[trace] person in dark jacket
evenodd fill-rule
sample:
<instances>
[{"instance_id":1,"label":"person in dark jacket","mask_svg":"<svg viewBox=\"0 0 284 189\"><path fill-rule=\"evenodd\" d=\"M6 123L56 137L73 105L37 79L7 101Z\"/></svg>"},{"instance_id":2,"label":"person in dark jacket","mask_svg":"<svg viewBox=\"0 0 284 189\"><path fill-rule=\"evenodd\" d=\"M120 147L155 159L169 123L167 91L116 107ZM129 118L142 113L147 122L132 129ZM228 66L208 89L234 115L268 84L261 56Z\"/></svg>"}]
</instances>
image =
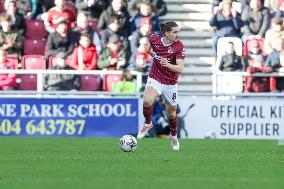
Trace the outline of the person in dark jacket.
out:
<instances>
[{"instance_id":1,"label":"person in dark jacket","mask_svg":"<svg viewBox=\"0 0 284 189\"><path fill-rule=\"evenodd\" d=\"M70 31L68 31L67 23L65 20L61 20L58 24L55 32L50 34L49 35L47 41L47 51L46 55L47 59L52 55L54 55L60 52L62 52L66 53L67 56L71 54L72 54L73 49L74 47L72 44Z\"/></svg>"},{"instance_id":2,"label":"person in dark jacket","mask_svg":"<svg viewBox=\"0 0 284 189\"><path fill-rule=\"evenodd\" d=\"M146 0L153 4L154 9L154 13L155 12L157 16L162 16L166 15L168 10L167 9L167 5L165 1L163 0ZM137 8L137 4L142 1L144 0L130 0L130 2L128 2L128 10L131 16L135 16L134 15L138 9Z\"/></svg>"},{"instance_id":3,"label":"person in dark jacket","mask_svg":"<svg viewBox=\"0 0 284 189\"><path fill-rule=\"evenodd\" d=\"M222 56L221 61L219 66L219 70L222 71L243 71L244 69L244 65L242 57L237 55L235 51L234 45L233 42L228 42L226 49L226 54Z\"/></svg>"},{"instance_id":4,"label":"person in dark jacket","mask_svg":"<svg viewBox=\"0 0 284 189\"><path fill-rule=\"evenodd\" d=\"M242 12L241 18L243 22L244 26L243 27L243 40L245 40L247 36L253 35L257 35L263 37L264 37L270 23L270 12L268 8L264 7L262 1L260 0L251 0L250 2L250 6L245 7L245 8Z\"/></svg>"},{"instance_id":5,"label":"person in dark jacket","mask_svg":"<svg viewBox=\"0 0 284 189\"><path fill-rule=\"evenodd\" d=\"M25 24L24 15L18 11L18 10L17 6L16 1L13 0L11 1L7 4L7 8L6 12L11 16L11 23L12 23L11 27L14 29L19 31L19 29L21 33L23 33L25 29Z\"/></svg>"},{"instance_id":6,"label":"person in dark jacket","mask_svg":"<svg viewBox=\"0 0 284 189\"><path fill-rule=\"evenodd\" d=\"M98 30L103 30L107 28L107 24L109 19L114 17L118 18L121 26L121 29L128 32L129 28L129 21L130 17L127 9L125 4L123 0L112 0L111 4L101 15L99 19L98 26L97 25Z\"/></svg>"},{"instance_id":7,"label":"person in dark jacket","mask_svg":"<svg viewBox=\"0 0 284 189\"><path fill-rule=\"evenodd\" d=\"M76 0L76 7L77 7L79 12L83 12L82 11L93 19L99 19L99 18L101 14L107 7L107 5L108 5L106 0Z\"/></svg>"},{"instance_id":8,"label":"person in dark jacket","mask_svg":"<svg viewBox=\"0 0 284 189\"><path fill-rule=\"evenodd\" d=\"M209 22L210 26L215 27L216 27L216 31L213 37L212 38L212 46L216 57L217 54L217 42L220 37L240 37L240 29L242 24L241 21L240 16L232 7L232 3L230 2L223 2L221 10L215 10L214 14L210 20Z\"/></svg>"}]
</instances>

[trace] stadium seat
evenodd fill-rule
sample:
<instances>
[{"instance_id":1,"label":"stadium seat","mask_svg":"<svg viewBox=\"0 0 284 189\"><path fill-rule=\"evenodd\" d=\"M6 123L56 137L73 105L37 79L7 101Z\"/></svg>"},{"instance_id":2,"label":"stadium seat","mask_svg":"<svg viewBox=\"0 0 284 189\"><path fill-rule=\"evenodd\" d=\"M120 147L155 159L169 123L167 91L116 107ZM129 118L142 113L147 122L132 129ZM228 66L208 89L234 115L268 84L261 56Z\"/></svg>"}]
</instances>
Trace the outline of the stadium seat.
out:
<instances>
[{"instance_id":1,"label":"stadium seat","mask_svg":"<svg viewBox=\"0 0 284 189\"><path fill-rule=\"evenodd\" d=\"M90 19L89 22L89 24L93 29L95 32L97 29L98 20L94 19Z\"/></svg>"},{"instance_id":2,"label":"stadium seat","mask_svg":"<svg viewBox=\"0 0 284 189\"><path fill-rule=\"evenodd\" d=\"M106 75L103 80L103 90L106 91L112 91L112 84L115 82L121 81L122 79L122 75Z\"/></svg>"},{"instance_id":3,"label":"stadium seat","mask_svg":"<svg viewBox=\"0 0 284 189\"><path fill-rule=\"evenodd\" d=\"M74 14L75 15L77 15L77 7L76 6L73 2L67 1L65 3L66 10L67 9L71 10Z\"/></svg>"},{"instance_id":4,"label":"stadium seat","mask_svg":"<svg viewBox=\"0 0 284 189\"><path fill-rule=\"evenodd\" d=\"M245 58L247 57L251 47L251 43L250 42L255 39L257 39L259 43L260 49L264 50L263 49L264 43L264 38L263 38L260 36L255 36L254 35L247 37L247 38L244 43L243 53L243 57ZM262 53L265 57L267 55L262 51Z\"/></svg>"},{"instance_id":5,"label":"stadium seat","mask_svg":"<svg viewBox=\"0 0 284 189\"><path fill-rule=\"evenodd\" d=\"M47 38L48 34L48 33L45 29L44 22L41 20L30 19L26 19L25 21L26 27L25 33L25 37L31 39L43 39Z\"/></svg>"},{"instance_id":6,"label":"stadium seat","mask_svg":"<svg viewBox=\"0 0 284 189\"><path fill-rule=\"evenodd\" d=\"M22 57L22 69L41 70L45 70L46 68L46 60L44 56L38 55L26 55ZM37 76L34 74L23 74L25 75L21 75L21 82L19 88L19 89L26 90L36 90L37 88Z\"/></svg>"},{"instance_id":7,"label":"stadium seat","mask_svg":"<svg viewBox=\"0 0 284 189\"><path fill-rule=\"evenodd\" d=\"M46 41L45 40L29 39L25 39L24 42L24 55L45 55L46 43Z\"/></svg>"},{"instance_id":8,"label":"stadium seat","mask_svg":"<svg viewBox=\"0 0 284 189\"><path fill-rule=\"evenodd\" d=\"M98 76L90 75L81 75L80 78L80 90L83 91L95 91L99 89L99 83L100 85L99 78Z\"/></svg>"},{"instance_id":9,"label":"stadium seat","mask_svg":"<svg viewBox=\"0 0 284 189\"><path fill-rule=\"evenodd\" d=\"M8 54L7 56L7 60L10 64L14 65L15 69L18 69L18 61L19 63L18 59L18 55L16 54Z\"/></svg>"},{"instance_id":10,"label":"stadium seat","mask_svg":"<svg viewBox=\"0 0 284 189\"><path fill-rule=\"evenodd\" d=\"M221 94L228 94L241 93L243 90L243 77L241 76L220 75L213 82L216 86L217 87L213 87L214 93ZM225 54L225 49L222 47L225 47L228 42L233 42L234 44L235 50L237 55L242 56L242 41L240 38L236 37L223 37L219 39L217 43L217 53L216 70L218 70L221 61L221 57Z\"/></svg>"},{"instance_id":11,"label":"stadium seat","mask_svg":"<svg viewBox=\"0 0 284 189\"><path fill-rule=\"evenodd\" d=\"M55 64L57 57L53 55L49 57L48 62L48 68L51 68L54 64L55 66ZM68 65L71 65L72 61L72 56L68 56L66 60Z\"/></svg>"}]
</instances>

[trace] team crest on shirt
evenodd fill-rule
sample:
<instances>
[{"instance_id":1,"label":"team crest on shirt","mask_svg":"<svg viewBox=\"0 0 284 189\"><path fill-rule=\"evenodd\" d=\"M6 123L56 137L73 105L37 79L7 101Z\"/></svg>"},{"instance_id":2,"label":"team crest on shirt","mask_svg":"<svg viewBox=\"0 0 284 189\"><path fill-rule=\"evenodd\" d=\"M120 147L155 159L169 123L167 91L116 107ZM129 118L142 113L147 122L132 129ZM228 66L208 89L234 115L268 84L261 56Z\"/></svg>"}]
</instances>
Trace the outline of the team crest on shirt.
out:
<instances>
[{"instance_id":1,"label":"team crest on shirt","mask_svg":"<svg viewBox=\"0 0 284 189\"><path fill-rule=\"evenodd\" d=\"M171 54L173 53L173 49L171 47L168 49L168 53Z\"/></svg>"}]
</instances>

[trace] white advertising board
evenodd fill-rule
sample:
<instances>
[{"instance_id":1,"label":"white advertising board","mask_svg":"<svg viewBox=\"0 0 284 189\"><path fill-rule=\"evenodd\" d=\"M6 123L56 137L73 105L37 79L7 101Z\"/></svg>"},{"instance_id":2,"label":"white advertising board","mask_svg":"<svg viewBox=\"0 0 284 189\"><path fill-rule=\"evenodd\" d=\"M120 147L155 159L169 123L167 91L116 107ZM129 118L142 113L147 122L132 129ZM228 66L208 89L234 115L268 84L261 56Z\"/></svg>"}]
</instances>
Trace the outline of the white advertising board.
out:
<instances>
[{"instance_id":1,"label":"white advertising board","mask_svg":"<svg viewBox=\"0 0 284 189\"><path fill-rule=\"evenodd\" d=\"M254 98L244 98L225 100L221 100L210 97L200 97L194 98L192 97L180 96L179 103L181 111L179 116L184 116L184 128L181 128L181 136L191 138L204 138L210 133L217 136L215 138L230 139L275 139L284 138L284 102L282 98L276 99ZM185 131L187 131L188 135L187 137Z\"/></svg>"}]
</instances>

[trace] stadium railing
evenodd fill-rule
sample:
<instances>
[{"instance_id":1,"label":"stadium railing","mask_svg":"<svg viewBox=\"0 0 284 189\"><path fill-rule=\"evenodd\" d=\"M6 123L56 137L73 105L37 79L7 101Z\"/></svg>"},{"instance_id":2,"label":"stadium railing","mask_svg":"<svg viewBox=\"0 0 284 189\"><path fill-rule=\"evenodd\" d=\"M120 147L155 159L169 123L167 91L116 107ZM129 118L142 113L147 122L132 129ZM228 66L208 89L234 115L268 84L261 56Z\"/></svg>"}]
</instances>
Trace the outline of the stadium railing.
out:
<instances>
[{"instance_id":1,"label":"stadium railing","mask_svg":"<svg viewBox=\"0 0 284 189\"><path fill-rule=\"evenodd\" d=\"M58 74L81 75L90 75L99 76L103 78L106 75L122 75L122 71L120 70L112 70L114 71L106 70L75 70L77 71L71 70L0 70L0 74L16 74L18 78L20 75L27 74L35 74L37 77L37 91L17 90L0 91L0 95L11 95L15 96L20 95L20 96L27 95L42 95L40 96L49 95L53 95L51 94L58 95L70 94L79 95L92 95L90 94L97 95L109 95L130 96L137 96L141 95L141 92L130 93L122 92L100 91L79 91L81 90L75 91L44 91L43 86L44 88L44 76L48 74ZM135 78L136 86L135 86L137 90L136 91L141 88L142 84L142 73L140 72L135 71L131 71L131 73Z\"/></svg>"}]
</instances>

